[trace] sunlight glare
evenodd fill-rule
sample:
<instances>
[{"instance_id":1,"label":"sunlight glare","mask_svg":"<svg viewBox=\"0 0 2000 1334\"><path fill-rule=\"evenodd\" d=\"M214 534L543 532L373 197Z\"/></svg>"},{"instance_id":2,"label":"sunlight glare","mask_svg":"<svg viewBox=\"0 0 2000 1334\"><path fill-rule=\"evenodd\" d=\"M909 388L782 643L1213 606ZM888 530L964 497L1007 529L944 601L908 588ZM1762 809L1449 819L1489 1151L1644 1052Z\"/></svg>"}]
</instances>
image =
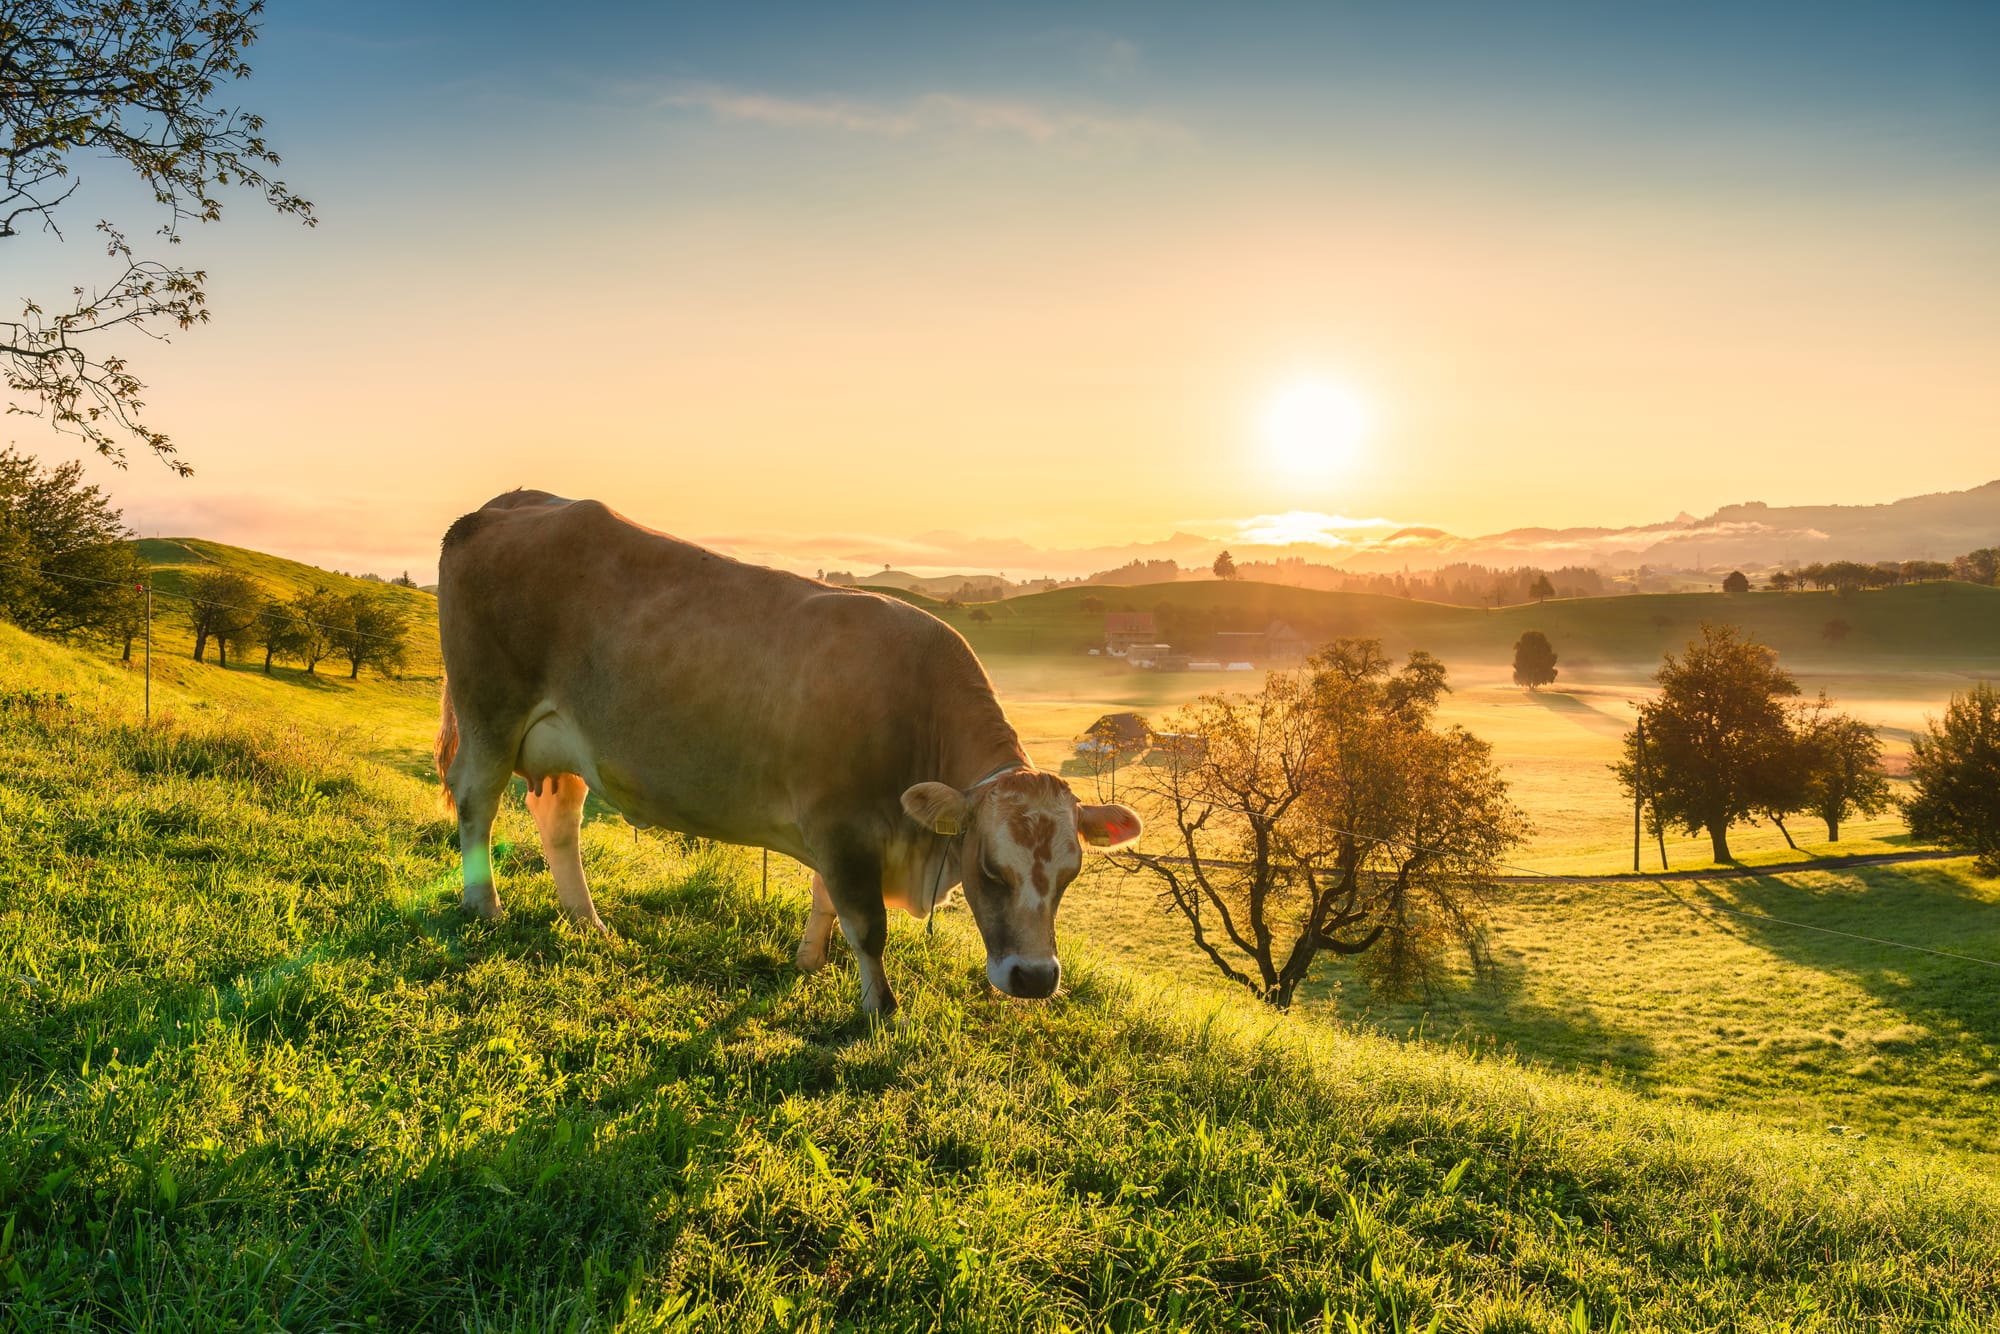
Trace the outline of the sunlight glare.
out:
<instances>
[{"instance_id":1,"label":"sunlight glare","mask_svg":"<svg viewBox=\"0 0 2000 1334\"><path fill-rule=\"evenodd\" d=\"M1264 417L1264 436L1274 463L1287 477L1300 480L1329 476L1351 464L1358 454L1368 424L1366 406L1347 386L1311 378L1287 385L1270 402Z\"/></svg>"}]
</instances>

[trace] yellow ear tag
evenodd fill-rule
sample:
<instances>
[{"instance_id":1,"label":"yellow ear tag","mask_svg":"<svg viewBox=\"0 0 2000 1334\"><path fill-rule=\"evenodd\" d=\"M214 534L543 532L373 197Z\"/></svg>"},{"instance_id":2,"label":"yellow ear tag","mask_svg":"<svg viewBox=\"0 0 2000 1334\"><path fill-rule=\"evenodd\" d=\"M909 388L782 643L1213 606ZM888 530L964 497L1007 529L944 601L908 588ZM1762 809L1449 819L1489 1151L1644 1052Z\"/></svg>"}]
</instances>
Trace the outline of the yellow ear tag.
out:
<instances>
[{"instance_id":1,"label":"yellow ear tag","mask_svg":"<svg viewBox=\"0 0 2000 1334\"><path fill-rule=\"evenodd\" d=\"M937 817L934 821L933 826L934 832L940 835L949 837L958 835L960 831L960 825L957 815L944 814Z\"/></svg>"},{"instance_id":2,"label":"yellow ear tag","mask_svg":"<svg viewBox=\"0 0 2000 1334\"><path fill-rule=\"evenodd\" d=\"M1110 846L1113 840L1108 832L1091 832L1086 834L1086 840L1091 846L1098 847Z\"/></svg>"}]
</instances>

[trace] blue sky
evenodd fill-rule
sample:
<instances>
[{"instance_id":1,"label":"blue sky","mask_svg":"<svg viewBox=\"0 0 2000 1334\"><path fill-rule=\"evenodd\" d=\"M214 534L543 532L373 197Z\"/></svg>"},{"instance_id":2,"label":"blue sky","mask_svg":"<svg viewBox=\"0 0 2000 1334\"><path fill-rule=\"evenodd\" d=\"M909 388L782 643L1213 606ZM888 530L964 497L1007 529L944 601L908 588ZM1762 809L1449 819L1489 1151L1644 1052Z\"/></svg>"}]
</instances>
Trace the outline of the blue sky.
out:
<instances>
[{"instance_id":1,"label":"blue sky","mask_svg":"<svg viewBox=\"0 0 2000 1334\"><path fill-rule=\"evenodd\" d=\"M343 563L422 567L449 517L516 483L605 496L659 526L807 568L939 530L1058 547L1114 545L1298 510L1488 531L1523 524L1632 523L1742 500L1855 502L1980 483L2000 470L2000 5L738 6L303 3L274 5L242 91L323 219L312 233L260 215L247 197L189 247L213 272L217 324L147 358L156 414L200 470L183 484L143 462L108 478L142 526L308 548ZM1371 404L1371 429L1342 467L1306 475L1273 467L1258 433L1263 405L1300 377L1337 383ZM33 280L52 284L80 265L74 246L35 252Z\"/></svg>"}]
</instances>

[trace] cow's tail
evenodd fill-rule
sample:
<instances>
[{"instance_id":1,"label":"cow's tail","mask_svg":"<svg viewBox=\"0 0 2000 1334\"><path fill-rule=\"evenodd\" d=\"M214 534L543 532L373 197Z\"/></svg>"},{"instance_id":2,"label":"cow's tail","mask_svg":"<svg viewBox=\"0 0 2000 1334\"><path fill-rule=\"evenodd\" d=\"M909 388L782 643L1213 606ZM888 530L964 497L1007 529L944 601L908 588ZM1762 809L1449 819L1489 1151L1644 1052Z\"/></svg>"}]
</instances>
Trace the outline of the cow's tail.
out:
<instances>
[{"instance_id":1,"label":"cow's tail","mask_svg":"<svg viewBox=\"0 0 2000 1334\"><path fill-rule=\"evenodd\" d=\"M448 774L459 744L459 730L448 682L445 678L441 695L441 716L434 751L436 768L442 787L443 804L447 812L456 810Z\"/></svg>"}]
</instances>

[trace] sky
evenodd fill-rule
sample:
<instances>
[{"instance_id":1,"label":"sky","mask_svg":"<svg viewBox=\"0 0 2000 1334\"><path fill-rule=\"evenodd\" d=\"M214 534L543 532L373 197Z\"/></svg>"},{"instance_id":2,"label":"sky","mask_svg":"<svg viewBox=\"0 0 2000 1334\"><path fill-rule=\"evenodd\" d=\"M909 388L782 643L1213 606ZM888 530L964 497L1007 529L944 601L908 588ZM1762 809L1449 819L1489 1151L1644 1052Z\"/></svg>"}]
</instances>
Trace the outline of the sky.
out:
<instances>
[{"instance_id":1,"label":"sky","mask_svg":"<svg viewBox=\"0 0 2000 1334\"><path fill-rule=\"evenodd\" d=\"M1344 540L1418 523L1470 535L1520 526L1639 525L1742 501L1866 504L2000 477L2000 5L1603 4L702 6L276 2L235 97L257 112L321 223L308 231L241 196L181 250L209 270L213 325L135 353L151 413L197 471L181 480L145 457L90 468L143 534L210 536L345 569L429 576L448 521L515 485L602 499L647 525L790 568L1004 568L1010 576L1081 573L1103 554L1181 534ZM10 241L0 297L53 296L101 271L83 214L102 209L142 234L151 218L108 164L84 161L67 241ZM45 459L76 455L75 444L17 416L7 435Z\"/></svg>"}]
</instances>

